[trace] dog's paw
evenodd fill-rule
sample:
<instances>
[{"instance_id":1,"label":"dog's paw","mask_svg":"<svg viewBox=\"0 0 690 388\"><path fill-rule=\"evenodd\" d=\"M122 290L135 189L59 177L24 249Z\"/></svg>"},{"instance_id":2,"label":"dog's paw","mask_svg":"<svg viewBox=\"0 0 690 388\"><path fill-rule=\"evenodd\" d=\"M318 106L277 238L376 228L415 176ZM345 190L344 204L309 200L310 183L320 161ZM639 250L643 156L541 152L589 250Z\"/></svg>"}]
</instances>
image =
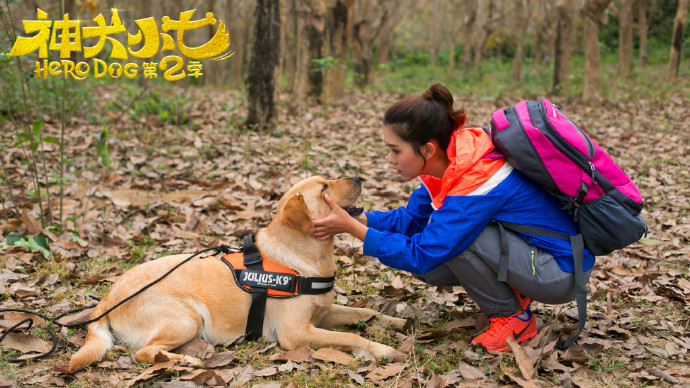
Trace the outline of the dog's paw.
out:
<instances>
[{"instance_id":1,"label":"dog's paw","mask_svg":"<svg viewBox=\"0 0 690 388\"><path fill-rule=\"evenodd\" d=\"M201 359L194 357L186 355L183 355L182 360L183 362L191 364L193 367L198 368L202 368L204 367L204 363Z\"/></svg>"},{"instance_id":2,"label":"dog's paw","mask_svg":"<svg viewBox=\"0 0 690 388\"><path fill-rule=\"evenodd\" d=\"M388 328L397 330L401 330L406 326L407 320L405 319L393 317L386 315L382 314L377 317L378 319L377 324L384 328L388 329Z\"/></svg>"},{"instance_id":3,"label":"dog's paw","mask_svg":"<svg viewBox=\"0 0 690 388\"><path fill-rule=\"evenodd\" d=\"M381 359L387 363L393 363L404 362L408 360L409 356L409 355L396 350L392 350L394 351L382 357L383 358Z\"/></svg>"},{"instance_id":4,"label":"dog's paw","mask_svg":"<svg viewBox=\"0 0 690 388\"><path fill-rule=\"evenodd\" d=\"M362 350L370 354L378 361L384 360L388 355L397 352L396 350L386 345L374 342L371 342L368 347L359 351L361 354ZM358 354L358 350L356 347L354 354Z\"/></svg>"}]
</instances>

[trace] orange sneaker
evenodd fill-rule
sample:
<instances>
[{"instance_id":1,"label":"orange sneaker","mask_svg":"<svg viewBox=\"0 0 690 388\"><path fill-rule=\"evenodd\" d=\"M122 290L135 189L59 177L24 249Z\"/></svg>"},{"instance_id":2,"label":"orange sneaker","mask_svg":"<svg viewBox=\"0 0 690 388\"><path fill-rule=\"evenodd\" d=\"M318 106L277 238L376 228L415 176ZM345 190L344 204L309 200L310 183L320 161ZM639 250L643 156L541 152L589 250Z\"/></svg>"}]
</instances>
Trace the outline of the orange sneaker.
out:
<instances>
[{"instance_id":1,"label":"orange sneaker","mask_svg":"<svg viewBox=\"0 0 690 388\"><path fill-rule=\"evenodd\" d=\"M507 342L508 335L513 337L518 343L523 343L535 337L537 333L535 318L529 309L523 310L528 313L528 317L524 320L518 316L523 312L506 317L489 318L490 324L488 329L480 334L472 340L470 345L473 347L481 346L489 350L502 352L510 348Z\"/></svg>"}]
</instances>

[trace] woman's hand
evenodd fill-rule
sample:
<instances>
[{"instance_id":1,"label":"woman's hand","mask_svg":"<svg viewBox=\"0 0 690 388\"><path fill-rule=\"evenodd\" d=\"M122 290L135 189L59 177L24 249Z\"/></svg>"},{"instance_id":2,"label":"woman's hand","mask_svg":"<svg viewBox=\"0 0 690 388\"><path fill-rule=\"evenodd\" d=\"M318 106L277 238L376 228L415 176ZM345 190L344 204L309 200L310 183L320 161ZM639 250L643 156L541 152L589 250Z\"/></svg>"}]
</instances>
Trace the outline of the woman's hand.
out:
<instances>
[{"instance_id":1,"label":"woman's hand","mask_svg":"<svg viewBox=\"0 0 690 388\"><path fill-rule=\"evenodd\" d=\"M352 217L345 210L339 206L325 193L324 198L331 208L331 212L327 217L317 220L313 220L314 224L314 229L313 236L318 240L326 240L339 233L349 233L363 241L366 234L367 228L363 223Z\"/></svg>"}]
</instances>

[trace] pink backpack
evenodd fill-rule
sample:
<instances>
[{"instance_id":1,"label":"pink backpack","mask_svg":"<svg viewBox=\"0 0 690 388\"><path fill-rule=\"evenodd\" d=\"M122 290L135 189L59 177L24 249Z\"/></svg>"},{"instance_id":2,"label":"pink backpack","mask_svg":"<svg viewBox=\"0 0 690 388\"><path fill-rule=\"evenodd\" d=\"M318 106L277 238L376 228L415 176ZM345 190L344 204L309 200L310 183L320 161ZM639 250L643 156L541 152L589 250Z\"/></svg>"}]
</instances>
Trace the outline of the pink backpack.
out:
<instances>
[{"instance_id":1,"label":"pink backpack","mask_svg":"<svg viewBox=\"0 0 690 388\"><path fill-rule=\"evenodd\" d=\"M523 101L511 108L494 111L491 121L491 136L496 148L517 169L546 188L550 193L560 199L578 225L586 246L593 255L607 254L639 240L647 230L646 224L639 214L642 208L641 195L632 181L612 159L556 106L546 99L539 101Z\"/></svg>"},{"instance_id":2,"label":"pink backpack","mask_svg":"<svg viewBox=\"0 0 690 388\"><path fill-rule=\"evenodd\" d=\"M575 336L558 344L560 349L567 347L577 338L584 325L586 314L586 293L582 268L584 245L594 255L607 254L637 241L647 232L647 226L640 214L642 207L641 195L632 181L611 158L556 106L544 98L540 101L523 101L510 108L497 110L492 114L490 134L496 148L515 168L544 187L561 201L579 227L580 235L569 236L522 225L499 223L504 227L524 233L569 239L572 245L576 275L575 279L576 295L580 319L580 328Z\"/></svg>"}]
</instances>

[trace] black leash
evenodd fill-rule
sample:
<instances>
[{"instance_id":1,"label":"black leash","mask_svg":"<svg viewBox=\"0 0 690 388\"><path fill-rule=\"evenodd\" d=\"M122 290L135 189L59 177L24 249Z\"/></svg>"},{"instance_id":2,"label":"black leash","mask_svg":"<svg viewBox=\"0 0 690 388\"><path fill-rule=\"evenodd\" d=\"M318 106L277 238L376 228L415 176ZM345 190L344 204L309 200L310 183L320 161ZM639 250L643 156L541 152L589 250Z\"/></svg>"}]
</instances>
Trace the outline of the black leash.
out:
<instances>
[{"instance_id":1,"label":"black leash","mask_svg":"<svg viewBox=\"0 0 690 388\"><path fill-rule=\"evenodd\" d=\"M24 358L12 359L6 359L7 362L22 362L28 360L46 358L54 351L57 345L57 338L52 330L50 326L54 324L60 327L73 327L80 326L95 322L104 317L115 309L165 278L182 265L201 254L210 251L216 251L212 256L215 256L221 253L227 254L235 252L241 252L243 248L232 247L225 245L218 246L209 248L199 251L176 265L163 275L120 302L97 317L86 321L69 324L62 324L56 321L67 315L96 307L96 304L82 308L71 310L53 318L37 313L21 309L0 309L0 313L5 312L16 312L32 314L48 321L47 329L52 339L52 348L47 352L37 356ZM13 326L3 333L0 337L0 343L11 332L28 321L28 327L23 330L30 330L34 322L32 318L26 318ZM98 300L98 298L91 296L93 298Z\"/></svg>"}]
</instances>

